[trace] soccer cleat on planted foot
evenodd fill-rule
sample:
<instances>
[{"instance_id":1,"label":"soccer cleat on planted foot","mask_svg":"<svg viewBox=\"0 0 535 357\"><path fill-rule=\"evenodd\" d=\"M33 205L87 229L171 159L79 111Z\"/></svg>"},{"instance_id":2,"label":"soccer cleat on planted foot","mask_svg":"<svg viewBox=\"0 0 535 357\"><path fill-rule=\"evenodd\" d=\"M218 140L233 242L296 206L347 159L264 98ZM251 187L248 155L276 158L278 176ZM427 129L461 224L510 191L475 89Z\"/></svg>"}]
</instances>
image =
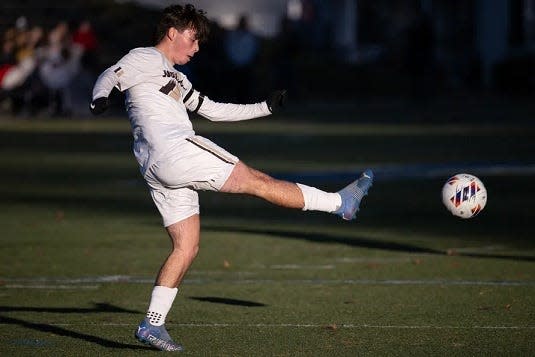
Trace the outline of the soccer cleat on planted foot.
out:
<instances>
[{"instance_id":1,"label":"soccer cleat on planted foot","mask_svg":"<svg viewBox=\"0 0 535 357\"><path fill-rule=\"evenodd\" d=\"M151 325L147 317L140 324L137 329L135 333L135 337L141 342L163 351L173 351L180 352L184 350L182 345L174 342L169 335L166 330L164 325L158 326Z\"/></svg>"},{"instance_id":2,"label":"soccer cleat on planted foot","mask_svg":"<svg viewBox=\"0 0 535 357\"><path fill-rule=\"evenodd\" d=\"M368 169L363 172L359 178L338 192L340 194L342 202L341 206L335 211L333 213L340 216L345 220L351 220L355 219L362 199L367 194L369 189L372 185L374 176L372 170Z\"/></svg>"}]
</instances>

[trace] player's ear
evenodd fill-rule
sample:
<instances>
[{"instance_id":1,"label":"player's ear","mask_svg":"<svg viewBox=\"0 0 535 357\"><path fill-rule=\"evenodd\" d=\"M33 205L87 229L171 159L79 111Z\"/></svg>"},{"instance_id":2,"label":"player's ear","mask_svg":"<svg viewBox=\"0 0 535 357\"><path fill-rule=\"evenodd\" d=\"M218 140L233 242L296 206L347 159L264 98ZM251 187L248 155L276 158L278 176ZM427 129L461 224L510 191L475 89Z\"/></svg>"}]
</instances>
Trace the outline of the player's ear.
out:
<instances>
[{"instance_id":1,"label":"player's ear","mask_svg":"<svg viewBox=\"0 0 535 357\"><path fill-rule=\"evenodd\" d=\"M177 36L178 32L178 30L174 27L170 27L167 31L167 37L172 41Z\"/></svg>"}]
</instances>

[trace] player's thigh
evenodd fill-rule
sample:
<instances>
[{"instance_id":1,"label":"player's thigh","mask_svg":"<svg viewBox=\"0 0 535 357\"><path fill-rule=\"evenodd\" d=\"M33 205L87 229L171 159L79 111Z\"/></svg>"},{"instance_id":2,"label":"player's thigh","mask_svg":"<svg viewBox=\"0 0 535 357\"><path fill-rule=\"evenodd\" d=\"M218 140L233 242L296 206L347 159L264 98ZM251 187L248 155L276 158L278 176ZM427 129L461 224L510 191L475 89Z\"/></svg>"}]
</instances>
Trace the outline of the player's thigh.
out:
<instances>
[{"instance_id":1,"label":"player's thigh","mask_svg":"<svg viewBox=\"0 0 535 357\"><path fill-rule=\"evenodd\" d=\"M196 252L198 249L200 238L200 219L199 214L195 214L184 219L167 226L166 229L172 241L174 248L186 251L192 251Z\"/></svg>"},{"instance_id":2,"label":"player's thigh","mask_svg":"<svg viewBox=\"0 0 535 357\"><path fill-rule=\"evenodd\" d=\"M178 222L185 220L190 217L199 214L199 205L198 194L195 190L186 187L182 188L170 188L152 183L149 187L151 196L162 218L164 227L168 227Z\"/></svg>"},{"instance_id":3,"label":"player's thigh","mask_svg":"<svg viewBox=\"0 0 535 357\"><path fill-rule=\"evenodd\" d=\"M182 188L187 187L196 190L220 190L230 175L239 159L214 143L207 139L199 136L195 136L186 139L171 153L168 158L159 161L150 167L146 174L147 181L158 181L162 186L170 188Z\"/></svg>"}]
</instances>

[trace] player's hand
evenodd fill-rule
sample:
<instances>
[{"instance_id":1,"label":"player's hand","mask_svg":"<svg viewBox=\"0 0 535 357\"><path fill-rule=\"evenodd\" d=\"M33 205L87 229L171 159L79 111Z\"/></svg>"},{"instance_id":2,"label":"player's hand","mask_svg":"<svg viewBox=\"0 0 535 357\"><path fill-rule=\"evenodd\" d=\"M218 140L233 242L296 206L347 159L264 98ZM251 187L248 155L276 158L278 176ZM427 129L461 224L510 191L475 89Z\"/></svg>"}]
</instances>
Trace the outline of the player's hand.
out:
<instances>
[{"instance_id":1,"label":"player's hand","mask_svg":"<svg viewBox=\"0 0 535 357\"><path fill-rule=\"evenodd\" d=\"M94 115L98 115L106 111L109 107L109 101L107 97L101 97L92 101L90 105L90 109L92 114Z\"/></svg>"},{"instance_id":2,"label":"player's hand","mask_svg":"<svg viewBox=\"0 0 535 357\"><path fill-rule=\"evenodd\" d=\"M287 91L285 90L278 90L271 93L266 101L268 107L272 114L273 113L277 112L285 105L287 94L286 96Z\"/></svg>"}]
</instances>

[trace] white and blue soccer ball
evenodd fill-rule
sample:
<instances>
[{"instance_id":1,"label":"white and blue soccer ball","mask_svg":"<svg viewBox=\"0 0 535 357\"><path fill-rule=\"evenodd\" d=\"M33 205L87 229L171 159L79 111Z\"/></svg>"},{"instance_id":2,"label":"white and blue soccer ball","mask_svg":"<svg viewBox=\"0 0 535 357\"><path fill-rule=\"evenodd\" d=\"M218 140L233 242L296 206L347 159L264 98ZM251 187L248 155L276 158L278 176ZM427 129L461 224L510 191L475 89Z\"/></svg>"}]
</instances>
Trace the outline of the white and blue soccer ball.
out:
<instances>
[{"instance_id":1,"label":"white and blue soccer ball","mask_svg":"<svg viewBox=\"0 0 535 357\"><path fill-rule=\"evenodd\" d=\"M447 209L454 215L466 219L474 217L484 209L487 201L487 191L484 185L480 179L472 174L461 173L453 176L447 180L442 189L442 200Z\"/></svg>"}]
</instances>

